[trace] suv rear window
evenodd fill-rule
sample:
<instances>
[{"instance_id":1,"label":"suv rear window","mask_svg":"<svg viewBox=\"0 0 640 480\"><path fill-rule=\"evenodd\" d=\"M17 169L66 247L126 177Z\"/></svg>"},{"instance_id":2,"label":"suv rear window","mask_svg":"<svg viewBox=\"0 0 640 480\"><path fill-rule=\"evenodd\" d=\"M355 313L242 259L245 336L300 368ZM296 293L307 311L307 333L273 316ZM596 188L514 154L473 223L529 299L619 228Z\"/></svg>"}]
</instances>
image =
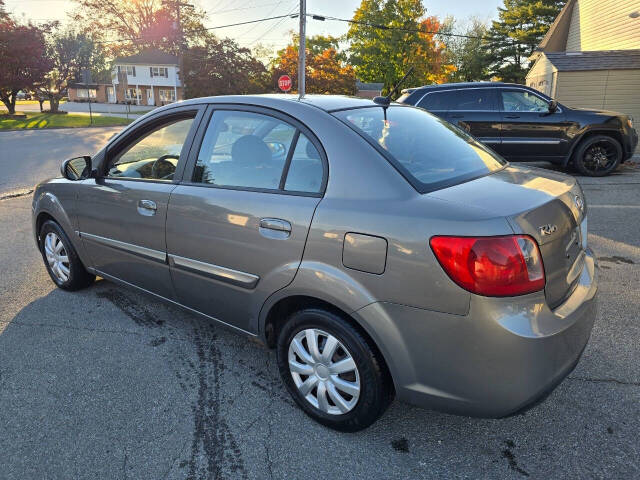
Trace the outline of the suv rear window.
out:
<instances>
[{"instance_id":1,"label":"suv rear window","mask_svg":"<svg viewBox=\"0 0 640 480\"><path fill-rule=\"evenodd\" d=\"M486 88L473 88L471 89L460 89L442 92L434 91L429 93L419 102L417 106L432 111L489 111L494 110L492 103L492 89Z\"/></svg>"},{"instance_id":2,"label":"suv rear window","mask_svg":"<svg viewBox=\"0 0 640 480\"><path fill-rule=\"evenodd\" d=\"M388 107L385 115L385 109L377 106L337 111L332 113L359 133L393 164L418 191L424 193L467 181L501 169L507 163L496 154L479 143L460 129L418 108L397 105Z\"/></svg>"}]
</instances>

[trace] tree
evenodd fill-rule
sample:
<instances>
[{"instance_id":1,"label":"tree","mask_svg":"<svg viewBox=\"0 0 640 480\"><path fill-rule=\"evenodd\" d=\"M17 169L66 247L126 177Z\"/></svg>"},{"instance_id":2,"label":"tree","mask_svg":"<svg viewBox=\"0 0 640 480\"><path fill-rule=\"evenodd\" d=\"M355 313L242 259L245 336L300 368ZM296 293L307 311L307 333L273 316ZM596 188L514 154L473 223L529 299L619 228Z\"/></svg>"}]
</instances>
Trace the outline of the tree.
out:
<instances>
[{"instance_id":1,"label":"tree","mask_svg":"<svg viewBox=\"0 0 640 480\"><path fill-rule=\"evenodd\" d=\"M355 95L356 91L355 83L356 81L354 68L341 60L341 55L336 49L338 41L332 37L315 36L307 38L306 47L306 74L305 89L307 93ZM284 74L288 74L292 79L292 91L298 91L298 36L293 34L291 43L284 49L279 51L277 57L271 67L271 84L276 85L277 79Z\"/></svg>"},{"instance_id":2,"label":"tree","mask_svg":"<svg viewBox=\"0 0 640 480\"><path fill-rule=\"evenodd\" d=\"M106 44L107 53L113 57L133 54L145 49L157 49L174 54L180 53L180 33L178 29L178 9L180 9L180 22L186 44L191 45L205 41L207 33L201 20L207 17L205 12L182 0L73 0L77 6L72 17L75 24L82 25L85 33L90 33L94 36L99 34L101 39L114 42Z\"/></svg>"},{"instance_id":3,"label":"tree","mask_svg":"<svg viewBox=\"0 0 640 480\"><path fill-rule=\"evenodd\" d=\"M489 60L486 51L486 47L488 28L486 24L477 18L470 18L470 24L461 32L468 37L448 37L445 41L447 48L450 61L456 67L456 71L452 75L451 80L468 82L486 80L489 78L489 73L488 64ZM452 19L445 23L447 30L452 31L455 23Z\"/></svg>"},{"instance_id":4,"label":"tree","mask_svg":"<svg viewBox=\"0 0 640 480\"><path fill-rule=\"evenodd\" d=\"M504 7L499 8L499 19L493 22L490 30L486 47L489 56L491 73L505 81L519 83L523 83L529 66L528 59L547 31L564 4L566 0L504 0Z\"/></svg>"},{"instance_id":5,"label":"tree","mask_svg":"<svg viewBox=\"0 0 640 480\"><path fill-rule=\"evenodd\" d=\"M21 90L32 90L37 83L41 81L46 73L50 68L50 63L45 55L45 40L43 30L33 25L17 25L6 13L0 21L0 99L6 107L9 114L15 114L15 108L17 93Z\"/></svg>"},{"instance_id":6,"label":"tree","mask_svg":"<svg viewBox=\"0 0 640 480\"><path fill-rule=\"evenodd\" d=\"M105 56L99 45L85 33L80 33L72 30L54 32L47 43L46 55L52 66L45 78L38 88L38 96L46 98L49 102L51 112L57 112L59 103L70 83L82 81L82 71L86 69L92 72L92 76L99 74L105 70Z\"/></svg>"},{"instance_id":7,"label":"tree","mask_svg":"<svg viewBox=\"0 0 640 480\"><path fill-rule=\"evenodd\" d=\"M360 6L355 12L352 25L347 34L347 38L350 42L350 62L354 65L357 77L366 82L384 82L383 92L388 92L397 81L413 66L415 70L406 81L406 86L429 83L441 83L448 80L455 68L447 62L445 45L435 35L442 26L436 17L425 17L426 12L421 0L363 0Z\"/></svg>"},{"instance_id":8,"label":"tree","mask_svg":"<svg viewBox=\"0 0 640 480\"><path fill-rule=\"evenodd\" d=\"M184 66L186 74L185 83L185 98L191 98L200 96L234 94L263 93L269 80L269 76L265 66L252 55L249 49L240 47L236 42L230 39L217 39L213 34L208 34L202 45L190 47L185 53Z\"/></svg>"}]
</instances>

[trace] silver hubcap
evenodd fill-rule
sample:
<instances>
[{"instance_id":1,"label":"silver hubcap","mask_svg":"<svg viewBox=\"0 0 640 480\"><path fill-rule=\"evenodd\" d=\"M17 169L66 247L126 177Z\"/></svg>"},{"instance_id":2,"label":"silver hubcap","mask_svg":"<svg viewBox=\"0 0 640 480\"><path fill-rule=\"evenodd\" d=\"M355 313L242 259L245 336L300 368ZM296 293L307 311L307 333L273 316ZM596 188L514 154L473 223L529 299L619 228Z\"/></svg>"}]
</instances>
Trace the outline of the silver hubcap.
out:
<instances>
[{"instance_id":1,"label":"silver hubcap","mask_svg":"<svg viewBox=\"0 0 640 480\"><path fill-rule=\"evenodd\" d=\"M357 403L360 392L360 380L357 367L351 355L341 342L331 335L321 330L315 329L305 329L298 333L290 343L288 353L288 361L291 374L296 386L305 399L313 406L326 413L338 415L351 411Z\"/></svg>"},{"instance_id":2,"label":"silver hubcap","mask_svg":"<svg viewBox=\"0 0 640 480\"><path fill-rule=\"evenodd\" d=\"M59 237L55 233L51 232L46 235L44 243L45 255L51 270L56 278L63 283L68 281L70 273L70 266L68 256L63 244Z\"/></svg>"}]
</instances>

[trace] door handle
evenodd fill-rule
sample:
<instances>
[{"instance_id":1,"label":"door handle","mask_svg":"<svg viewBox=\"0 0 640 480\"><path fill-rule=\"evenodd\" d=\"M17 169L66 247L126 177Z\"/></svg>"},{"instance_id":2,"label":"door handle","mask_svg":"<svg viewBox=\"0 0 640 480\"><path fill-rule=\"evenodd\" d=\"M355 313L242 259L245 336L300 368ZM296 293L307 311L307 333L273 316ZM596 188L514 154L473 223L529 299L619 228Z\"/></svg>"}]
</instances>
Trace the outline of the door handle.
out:
<instances>
[{"instance_id":1,"label":"door handle","mask_svg":"<svg viewBox=\"0 0 640 480\"><path fill-rule=\"evenodd\" d=\"M264 218L260 220L260 228L263 229L273 230L282 232L286 232L290 233L292 228L290 223L285 220L274 218Z\"/></svg>"},{"instance_id":2,"label":"door handle","mask_svg":"<svg viewBox=\"0 0 640 480\"><path fill-rule=\"evenodd\" d=\"M520 118L520 116L518 115L506 115L505 118L513 119Z\"/></svg>"},{"instance_id":3,"label":"door handle","mask_svg":"<svg viewBox=\"0 0 640 480\"><path fill-rule=\"evenodd\" d=\"M144 216L150 216L155 215L157 208L156 202L149 200L139 200L137 206L138 213Z\"/></svg>"},{"instance_id":4,"label":"door handle","mask_svg":"<svg viewBox=\"0 0 640 480\"><path fill-rule=\"evenodd\" d=\"M464 115L460 114L456 114L458 115L450 115L450 118L464 118Z\"/></svg>"}]
</instances>

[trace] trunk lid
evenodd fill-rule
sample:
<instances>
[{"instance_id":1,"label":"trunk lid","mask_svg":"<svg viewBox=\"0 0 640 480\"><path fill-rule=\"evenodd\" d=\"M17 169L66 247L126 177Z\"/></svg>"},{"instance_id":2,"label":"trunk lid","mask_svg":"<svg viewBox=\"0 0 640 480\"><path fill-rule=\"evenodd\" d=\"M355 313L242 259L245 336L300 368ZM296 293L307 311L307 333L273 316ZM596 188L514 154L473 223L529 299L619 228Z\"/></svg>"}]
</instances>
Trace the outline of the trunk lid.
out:
<instances>
[{"instance_id":1,"label":"trunk lid","mask_svg":"<svg viewBox=\"0 0 640 480\"><path fill-rule=\"evenodd\" d=\"M502 170L478 179L427 194L434 197L481 208L493 214L507 219L515 233L528 234L536 240L539 246L543 260L546 278L545 295L550 308L554 308L561 304L571 293L577 284L584 260L584 252L586 246L586 207L581 188L573 177L533 167L519 167L510 165Z\"/></svg>"}]
</instances>

